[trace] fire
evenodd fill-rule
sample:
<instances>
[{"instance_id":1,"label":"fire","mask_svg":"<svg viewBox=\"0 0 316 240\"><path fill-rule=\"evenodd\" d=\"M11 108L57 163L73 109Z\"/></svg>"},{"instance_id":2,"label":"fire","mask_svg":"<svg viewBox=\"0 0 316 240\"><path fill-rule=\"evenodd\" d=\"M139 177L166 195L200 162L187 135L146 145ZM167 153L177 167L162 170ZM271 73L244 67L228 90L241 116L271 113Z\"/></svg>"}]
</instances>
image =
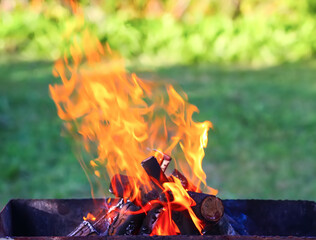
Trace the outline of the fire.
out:
<instances>
[{"instance_id":1,"label":"fire","mask_svg":"<svg viewBox=\"0 0 316 240\"><path fill-rule=\"evenodd\" d=\"M191 216L192 220L199 231L201 234L203 226L201 221L197 218L191 207L195 205L195 203L193 199L189 196L187 192L182 186L179 179L175 178L174 179L175 182L165 183L164 184L165 191L171 191L174 199L171 202L171 209L175 211L180 211L187 210Z\"/></svg>"},{"instance_id":2,"label":"fire","mask_svg":"<svg viewBox=\"0 0 316 240\"><path fill-rule=\"evenodd\" d=\"M96 218L93 214L89 213L88 213L86 217L83 217L83 220L87 221L88 220L95 221L96 219Z\"/></svg>"},{"instance_id":3,"label":"fire","mask_svg":"<svg viewBox=\"0 0 316 240\"><path fill-rule=\"evenodd\" d=\"M162 84L141 79L134 73L130 74L125 70L123 59L113 52L107 44L104 48L99 40L86 28L82 35L82 42L75 40L70 49L71 59L66 58L56 61L53 72L54 76L59 77L62 83L49 86L50 94L56 105L59 118L65 121L67 127L82 143L85 149L94 158L89 160L89 164L81 163L87 172L92 172L101 182L119 173L123 173L128 176L129 187L124 188L125 194L132 201L137 202L145 212L141 202L141 196L140 183L149 191L153 188L151 180L146 174L140 163L149 155L155 155L159 161L163 162L163 153L177 157L173 160L178 169L187 174L196 187L189 187L197 192L201 183L206 184L206 175L202 168L202 161L205 154L204 149L207 145L207 134L212 125L209 121L201 122L195 122L192 117L198 111L197 107L189 103L186 94L178 91L170 84ZM179 230L171 218L171 211L188 211L195 225L201 233L202 225L191 209L195 204L181 184L180 180L173 177L173 181L164 183L162 187L164 192L171 191L174 199L162 204L163 208L162 213L152 234L167 235L179 234ZM216 189L209 188L209 193L213 194L217 193ZM89 214L85 219L95 220L94 216ZM117 180L123 185L124 179ZM83 17L80 13L80 22Z\"/></svg>"},{"instance_id":4,"label":"fire","mask_svg":"<svg viewBox=\"0 0 316 240\"><path fill-rule=\"evenodd\" d=\"M170 212L165 209L163 209L163 211L157 222L155 227L150 235L152 236L159 235L179 235L180 233L180 231L175 223L171 219ZM167 223L169 224L166 224Z\"/></svg>"}]
</instances>

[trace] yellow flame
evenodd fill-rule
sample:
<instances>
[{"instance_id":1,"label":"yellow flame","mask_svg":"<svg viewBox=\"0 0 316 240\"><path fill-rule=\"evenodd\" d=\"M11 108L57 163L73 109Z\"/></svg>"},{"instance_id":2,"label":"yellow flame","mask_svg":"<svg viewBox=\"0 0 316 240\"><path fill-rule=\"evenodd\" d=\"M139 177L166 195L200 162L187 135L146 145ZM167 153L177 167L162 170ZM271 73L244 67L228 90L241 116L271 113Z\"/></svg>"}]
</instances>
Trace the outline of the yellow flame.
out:
<instances>
[{"instance_id":1,"label":"yellow flame","mask_svg":"<svg viewBox=\"0 0 316 240\"><path fill-rule=\"evenodd\" d=\"M168 182L163 184L163 185L166 191L170 190L172 192L174 200L170 203L173 205L177 204L181 211L182 208L188 211L190 215L192 220L199 231L200 233L202 232L203 224L201 220L196 216L191 207L196 205L195 201L192 199L181 185L180 180L175 178L175 182ZM172 210L179 210L175 207L172 207Z\"/></svg>"},{"instance_id":2,"label":"yellow flame","mask_svg":"<svg viewBox=\"0 0 316 240\"><path fill-rule=\"evenodd\" d=\"M95 221L96 219L96 217L90 213L88 213L86 217L83 217L83 220L87 221L88 220Z\"/></svg>"},{"instance_id":3,"label":"yellow flame","mask_svg":"<svg viewBox=\"0 0 316 240\"><path fill-rule=\"evenodd\" d=\"M172 85L142 80L134 73L130 74L126 72L123 59L113 52L107 44L104 48L95 36L86 28L82 34L82 42L74 40L70 49L71 59L66 58L56 61L53 74L61 79L61 84L49 85L50 94L56 105L59 117L65 121L70 131L75 131L77 137L82 143L86 151L95 157L89 160L89 164L82 164L83 167L90 167L91 171L100 181L106 177L110 177L122 172L131 177L133 191L130 200L136 199L138 195L138 183L147 184L149 189L152 185L141 166L141 161L150 155L146 149L158 149L172 156L183 156L174 160L178 168L186 171L186 176L199 187L201 182L206 184L206 175L202 168L202 161L205 154L204 150L207 146L207 134L212 125L209 121L201 122L195 122L191 116L198 111L197 107L189 103L186 94L175 90ZM165 190L171 190L174 196L173 202L188 210L197 227L201 232L201 224L190 207L195 204L181 185L180 181L173 182L164 184ZM170 219L170 225L166 228L157 228L155 232L176 234L178 230L170 218L167 210L164 216ZM69 1L79 16L79 20L83 21L83 15L73 1ZM216 189L208 188L213 195L217 193ZM191 175L187 172L189 168Z\"/></svg>"}]
</instances>

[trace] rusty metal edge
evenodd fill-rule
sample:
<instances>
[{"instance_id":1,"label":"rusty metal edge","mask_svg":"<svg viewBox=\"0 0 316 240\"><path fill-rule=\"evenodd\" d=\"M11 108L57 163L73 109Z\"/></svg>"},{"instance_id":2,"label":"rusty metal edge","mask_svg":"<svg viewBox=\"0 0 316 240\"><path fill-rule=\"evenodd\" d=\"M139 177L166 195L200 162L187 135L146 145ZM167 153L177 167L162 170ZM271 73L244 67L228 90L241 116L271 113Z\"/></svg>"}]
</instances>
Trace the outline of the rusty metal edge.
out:
<instances>
[{"instance_id":1,"label":"rusty metal edge","mask_svg":"<svg viewBox=\"0 0 316 240\"><path fill-rule=\"evenodd\" d=\"M155 240L284 240L288 239L295 240L316 240L316 237L300 237L286 236L282 237L278 236L225 236L227 235L219 236L192 236L180 235L178 236L151 236L153 237L145 236L102 236L104 237L99 236L77 237L12 237L0 238L0 240L33 240L31 239L38 240L136 240L134 239L140 240L144 240L148 239Z\"/></svg>"}]
</instances>

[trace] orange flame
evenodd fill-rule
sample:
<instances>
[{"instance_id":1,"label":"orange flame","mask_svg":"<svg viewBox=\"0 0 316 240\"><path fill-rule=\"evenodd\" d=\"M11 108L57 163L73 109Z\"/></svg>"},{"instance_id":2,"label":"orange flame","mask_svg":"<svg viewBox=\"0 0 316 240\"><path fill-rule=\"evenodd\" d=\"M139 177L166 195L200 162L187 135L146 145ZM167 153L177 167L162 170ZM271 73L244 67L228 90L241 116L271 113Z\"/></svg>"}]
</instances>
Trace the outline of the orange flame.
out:
<instances>
[{"instance_id":1,"label":"orange flame","mask_svg":"<svg viewBox=\"0 0 316 240\"><path fill-rule=\"evenodd\" d=\"M87 221L88 220L95 221L96 219L96 217L90 213L88 213L86 217L83 217L83 220Z\"/></svg>"},{"instance_id":2,"label":"orange flame","mask_svg":"<svg viewBox=\"0 0 316 240\"><path fill-rule=\"evenodd\" d=\"M188 210L189 213L192 219L192 220L199 231L201 234L203 226L203 225L201 221L197 217L191 208L191 207L196 205L195 201L189 196L187 192L182 186L179 179L175 178L175 182L172 182L164 183L164 187L165 191L171 190L170 191L172 192L174 200L172 201L171 202L171 209L175 211L179 211Z\"/></svg>"},{"instance_id":3,"label":"orange flame","mask_svg":"<svg viewBox=\"0 0 316 240\"><path fill-rule=\"evenodd\" d=\"M161 210L163 211L161 215L160 215L154 228L153 229L152 234L151 232L150 236L159 235L179 235L180 233L180 231L177 226L174 222L175 221L171 220L170 211L168 211L165 209Z\"/></svg>"},{"instance_id":4,"label":"orange flame","mask_svg":"<svg viewBox=\"0 0 316 240\"><path fill-rule=\"evenodd\" d=\"M176 156L175 163L197 187L193 188L198 191L201 182L206 185L206 175L202 168L202 161L205 154L204 149L207 145L207 132L213 126L211 122L207 121L200 123L192 119L193 114L198 111L197 107L188 103L186 94L178 91L171 85L142 80L134 73L130 74L126 72L122 58L113 53L109 46L103 47L99 40L86 28L82 35L82 42L76 39L70 49L71 59L65 58L56 62L53 72L54 76L59 77L63 83L49 86L50 94L56 105L59 117L66 122L69 130L76 133L76 137L82 142L86 152L95 157L89 160L89 164L81 163L83 167L89 170L100 180L108 177L112 178L116 173L123 173L129 177L129 183L131 187L126 187L126 193L130 200L140 203L141 193L139 187L140 183L150 190L152 186L151 182L140 163L150 154L155 154L161 162L162 157L159 153L165 152L169 155ZM198 230L201 232L202 228L201 222L195 215L191 208L195 203L189 196L179 180L175 178L173 182L167 182L163 184L164 191L170 190L175 198L171 201L164 205L163 211L152 234L167 235L179 234L179 230L171 218L169 205L173 205L171 209L180 211L186 209L189 213ZM82 21L82 13L74 1L70 1L72 7L79 16L79 21ZM96 220L93 215L89 214L85 219ZM210 194L216 194L217 190L209 188ZM160 149L155 152L146 152L147 149Z\"/></svg>"}]
</instances>

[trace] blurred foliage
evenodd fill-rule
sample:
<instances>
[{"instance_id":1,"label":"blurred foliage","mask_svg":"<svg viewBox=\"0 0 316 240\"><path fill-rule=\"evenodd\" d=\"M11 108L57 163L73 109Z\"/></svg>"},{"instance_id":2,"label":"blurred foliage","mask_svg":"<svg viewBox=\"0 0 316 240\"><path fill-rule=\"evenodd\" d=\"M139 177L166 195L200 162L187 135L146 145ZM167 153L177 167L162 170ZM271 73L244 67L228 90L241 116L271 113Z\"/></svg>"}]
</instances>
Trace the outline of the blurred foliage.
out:
<instances>
[{"instance_id":1,"label":"blurred foliage","mask_svg":"<svg viewBox=\"0 0 316 240\"><path fill-rule=\"evenodd\" d=\"M199 1L185 0L135 0L117 1L113 0L101 1L80 1L86 17L85 25L94 30L103 43L108 42L112 48L119 51L125 58L147 64L199 63L208 62L262 65L290 62L313 57L316 52L316 17L316 0L269 0L265 1L253 0L203 0ZM0 54L6 54L19 55L25 58L36 58L55 59L61 56L65 49L68 49L71 36L80 31L77 22L70 10L70 6L64 1L10 1L1 1L0 38Z\"/></svg>"}]
</instances>

